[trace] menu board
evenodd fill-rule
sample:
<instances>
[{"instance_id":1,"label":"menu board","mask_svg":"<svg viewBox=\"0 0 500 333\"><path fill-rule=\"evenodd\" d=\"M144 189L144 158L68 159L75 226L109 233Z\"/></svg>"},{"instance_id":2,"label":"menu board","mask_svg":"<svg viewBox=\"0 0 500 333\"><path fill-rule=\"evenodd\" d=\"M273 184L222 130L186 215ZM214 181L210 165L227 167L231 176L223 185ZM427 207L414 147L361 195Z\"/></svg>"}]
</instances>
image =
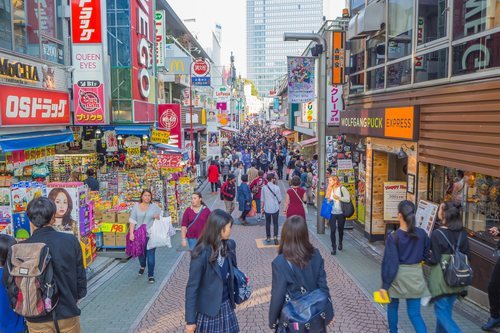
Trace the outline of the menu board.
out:
<instances>
[{"instance_id":1,"label":"menu board","mask_svg":"<svg viewBox=\"0 0 500 333\"><path fill-rule=\"evenodd\" d=\"M425 200L420 200L417 207L416 216L416 226L425 230L429 236L432 231L435 223L439 205Z\"/></svg>"},{"instance_id":2,"label":"menu board","mask_svg":"<svg viewBox=\"0 0 500 333\"><path fill-rule=\"evenodd\" d=\"M384 221L398 221L398 206L401 201L406 200L407 182L384 182Z\"/></svg>"}]
</instances>

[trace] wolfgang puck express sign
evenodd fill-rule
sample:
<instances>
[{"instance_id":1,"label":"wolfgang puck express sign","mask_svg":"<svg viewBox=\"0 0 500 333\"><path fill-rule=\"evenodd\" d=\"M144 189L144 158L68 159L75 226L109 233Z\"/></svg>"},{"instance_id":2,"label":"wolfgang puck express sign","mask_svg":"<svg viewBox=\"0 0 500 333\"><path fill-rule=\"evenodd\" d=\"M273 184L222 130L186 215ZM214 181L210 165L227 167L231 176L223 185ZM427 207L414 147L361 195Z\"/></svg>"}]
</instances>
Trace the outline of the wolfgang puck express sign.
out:
<instances>
[{"instance_id":1,"label":"wolfgang puck express sign","mask_svg":"<svg viewBox=\"0 0 500 333\"><path fill-rule=\"evenodd\" d=\"M356 134L366 136L391 138L405 140L414 141L418 141L418 123L419 125L418 110L414 106L409 107L403 107L379 109L359 110L352 110L341 112L340 129L343 134Z\"/></svg>"}]
</instances>

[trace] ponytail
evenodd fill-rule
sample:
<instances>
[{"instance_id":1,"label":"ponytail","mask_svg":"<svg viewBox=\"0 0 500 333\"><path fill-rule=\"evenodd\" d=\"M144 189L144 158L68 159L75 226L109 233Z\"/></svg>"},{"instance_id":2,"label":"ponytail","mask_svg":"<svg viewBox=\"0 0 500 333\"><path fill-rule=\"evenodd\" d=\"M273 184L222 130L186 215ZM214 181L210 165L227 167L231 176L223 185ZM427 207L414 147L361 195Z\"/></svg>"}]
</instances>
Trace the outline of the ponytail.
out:
<instances>
[{"instance_id":1,"label":"ponytail","mask_svg":"<svg viewBox=\"0 0 500 333\"><path fill-rule=\"evenodd\" d=\"M411 239L419 238L416 232L416 226L415 207L414 203L408 200L402 200L398 205L398 213L400 213L407 224L408 228L408 230L407 231Z\"/></svg>"}]
</instances>

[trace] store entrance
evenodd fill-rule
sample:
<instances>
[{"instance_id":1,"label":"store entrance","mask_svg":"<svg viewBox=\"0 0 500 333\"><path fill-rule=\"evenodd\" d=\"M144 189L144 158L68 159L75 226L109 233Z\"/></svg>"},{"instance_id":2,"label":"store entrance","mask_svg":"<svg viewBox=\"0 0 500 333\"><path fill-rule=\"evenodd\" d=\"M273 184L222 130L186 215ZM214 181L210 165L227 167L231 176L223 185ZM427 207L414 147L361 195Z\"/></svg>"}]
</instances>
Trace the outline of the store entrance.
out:
<instances>
[{"instance_id":1,"label":"store entrance","mask_svg":"<svg viewBox=\"0 0 500 333\"><path fill-rule=\"evenodd\" d=\"M399 158L398 154L387 153L388 163L388 181L402 181L407 182L407 177L408 159L407 157L403 158Z\"/></svg>"}]
</instances>

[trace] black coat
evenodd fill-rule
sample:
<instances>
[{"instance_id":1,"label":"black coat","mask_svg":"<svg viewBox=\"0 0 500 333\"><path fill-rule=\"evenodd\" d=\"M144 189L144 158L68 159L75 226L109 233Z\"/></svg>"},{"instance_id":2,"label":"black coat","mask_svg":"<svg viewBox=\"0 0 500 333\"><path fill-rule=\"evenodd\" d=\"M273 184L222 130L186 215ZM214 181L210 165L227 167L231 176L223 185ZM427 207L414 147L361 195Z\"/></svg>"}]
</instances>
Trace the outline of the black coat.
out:
<instances>
[{"instance_id":1,"label":"black coat","mask_svg":"<svg viewBox=\"0 0 500 333\"><path fill-rule=\"evenodd\" d=\"M185 296L185 320L187 324L196 324L197 313L203 313L209 316L216 316L219 312L222 303L223 287L223 281L220 270L217 262L212 263L208 262L213 250L209 247L205 247L198 257L191 259L189 275ZM228 240L228 257L232 262L234 267L237 267L236 252L236 245L234 240ZM234 295L234 272L230 268L229 283L229 297L233 308L235 308Z\"/></svg>"},{"instance_id":2,"label":"black coat","mask_svg":"<svg viewBox=\"0 0 500 333\"><path fill-rule=\"evenodd\" d=\"M54 311L58 320L79 316L80 310L77 305L77 301L86 296L87 288L86 272L83 266L83 261L81 247L75 235L62 233L55 230L51 227L44 227L34 231L33 235L22 243L43 243L48 246L51 254L54 273L54 278L58 288L59 294L59 301ZM31 318L27 321L36 323L53 321L51 313L43 317ZM8 270L4 270L4 281L6 281Z\"/></svg>"},{"instance_id":3,"label":"black coat","mask_svg":"<svg viewBox=\"0 0 500 333\"><path fill-rule=\"evenodd\" d=\"M269 310L269 325L272 329L280 318L281 310L285 303L287 291L289 291L295 296L300 294L300 286L304 287L309 292L319 288L329 295L329 289L327 285L326 273L324 269L324 261L317 249L312 258L304 269L294 266L295 275L282 253L277 256L272 263L272 279L271 300Z\"/></svg>"}]
</instances>

